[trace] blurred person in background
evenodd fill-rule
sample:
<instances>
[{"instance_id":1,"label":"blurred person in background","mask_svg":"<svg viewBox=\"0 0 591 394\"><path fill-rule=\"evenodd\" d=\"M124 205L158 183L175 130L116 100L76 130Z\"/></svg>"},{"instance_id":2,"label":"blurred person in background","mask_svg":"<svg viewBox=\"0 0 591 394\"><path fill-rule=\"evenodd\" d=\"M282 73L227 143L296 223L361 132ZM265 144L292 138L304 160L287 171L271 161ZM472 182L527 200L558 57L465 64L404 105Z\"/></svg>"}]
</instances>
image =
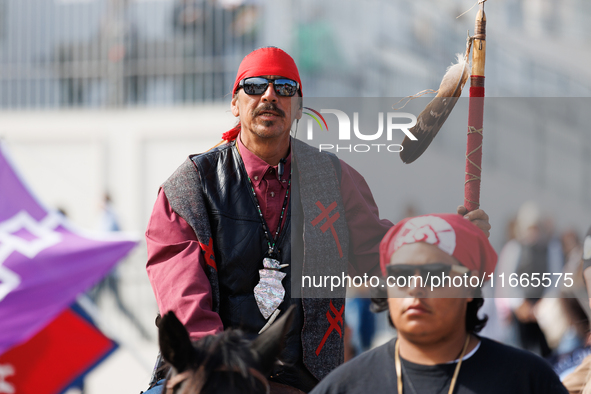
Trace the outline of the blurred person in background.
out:
<instances>
[{"instance_id":1,"label":"blurred person in background","mask_svg":"<svg viewBox=\"0 0 591 394\"><path fill-rule=\"evenodd\" d=\"M563 292L567 294L568 300L572 299L576 299L581 310L575 313L579 315L583 312L588 318L591 317L591 307L589 306L588 299L583 272L583 246L575 229L568 229L563 233L562 240L565 264L563 272L567 273L571 273L574 280L573 286L568 288L563 287ZM588 327L583 328L586 336ZM580 327L576 330L580 332Z\"/></svg>"},{"instance_id":2,"label":"blurred person in background","mask_svg":"<svg viewBox=\"0 0 591 394\"><path fill-rule=\"evenodd\" d=\"M586 342L588 318L590 314L585 287L582 279L581 246L575 230L566 230L560 239L552 235L552 221L542 220L540 211L536 204L526 202L521 209L518 216L509 222L507 230L508 240L500 252L497 274L505 273L505 277L520 270L518 266L528 259L532 259L532 248L537 248L541 263L546 261L546 267L538 267L539 272L557 272L569 273L573 279L573 286L566 287L562 281L558 286L559 292L552 286L539 294L539 298L523 299L524 294L507 288L495 287L495 303L500 322L500 329L494 333L495 337L504 343L528 349L540 354L544 348L546 357L552 353L551 360L556 371L562 377L571 372L573 367L577 365L587 352ZM563 261L567 262L561 271L559 267ZM527 338L528 333L533 331L533 338ZM545 236L541 236L540 228L544 230ZM535 328L536 323L541 330Z\"/></svg>"},{"instance_id":3,"label":"blurred person in background","mask_svg":"<svg viewBox=\"0 0 591 394\"><path fill-rule=\"evenodd\" d=\"M562 335L560 342L556 350L558 356L570 353L585 346L589 327L589 316L591 316L591 310L589 306L588 299L583 276L583 262L582 258L583 252L579 237L574 229L569 229L562 233L561 241L565 264L563 270L563 274L569 274L573 279L573 286L567 286L563 283L561 284L559 297L560 306L568 321L568 327Z\"/></svg>"},{"instance_id":4,"label":"blurred person in background","mask_svg":"<svg viewBox=\"0 0 591 394\"><path fill-rule=\"evenodd\" d=\"M455 279L467 275L479 278L496 267L497 255L485 235L474 225L454 214L433 214L403 220L389 231L380 245L380 262L384 276L391 278L407 278L409 285L394 287L388 284L387 293L374 300L377 311L387 310L399 336L384 345L363 354L336 369L313 390L312 394L412 393L417 394L448 393L463 394L510 393L520 394L567 393L549 364L534 354L510 347L477 335L486 323L486 317L478 318L478 311L485 301L480 296L480 288L445 286L432 289L427 285L411 281L410 277L424 278L445 275Z\"/></svg>"},{"instance_id":5,"label":"blurred person in background","mask_svg":"<svg viewBox=\"0 0 591 394\"><path fill-rule=\"evenodd\" d=\"M545 335L547 342L553 351L553 355L550 359L554 369L559 375L562 380L575 369L587 355L591 354L591 349L587 343L589 328L589 304L583 276L582 248L576 230L570 229L562 233L561 241L565 264L562 272L564 280L559 282L557 287L548 292L544 296L537 304L534 311L538 323Z\"/></svg>"},{"instance_id":6,"label":"blurred person in background","mask_svg":"<svg viewBox=\"0 0 591 394\"><path fill-rule=\"evenodd\" d=\"M345 321L351 332L351 341L352 353L350 358L345 357L345 361L362 353L371 348L372 343L376 330L376 325L375 316L370 310L370 289L366 287L352 288L351 294L348 292L347 296L352 298L347 298L345 313Z\"/></svg>"},{"instance_id":7,"label":"blurred person in background","mask_svg":"<svg viewBox=\"0 0 591 394\"><path fill-rule=\"evenodd\" d=\"M561 246L554 234L552 222L543 218L541 210L534 201L525 202L520 208L517 217L515 227L516 242L511 240L504 250L498 273L504 273L507 279L512 274L517 274L517 277L534 273L562 273L563 261ZM517 334L517 343L519 347L533 352L546 358L552 354L552 350L543 331L538 323L536 312L551 314L557 305L548 303L541 305L540 300L552 290L543 286L527 286L518 288L503 289L497 288L497 296L501 297L508 294L510 298L498 301L499 304L505 303L510 307Z\"/></svg>"},{"instance_id":8,"label":"blurred person in background","mask_svg":"<svg viewBox=\"0 0 591 394\"><path fill-rule=\"evenodd\" d=\"M571 394L591 394L591 354L585 358L575 370L562 381ZM589 307L591 308L591 228L589 228L584 240L582 250L582 265L583 277L586 287L588 296L587 301Z\"/></svg>"},{"instance_id":9,"label":"blurred person in background","mask_svg":"<svg viewBox=\"0 0 591 394\"><path fill-rule=\"evenodd\" d=\"M491 335L502 343L518 347L519 345L517 328L512 309L513 304L511 298L504 298L509 296L502 287L496 286L491 289L494 296L492 300L494 302L497 319L497 323L498 329ZM495 275L505 272L515 272L521 251L521 246L516 236L517 218L513 217L507 224L506 229L506 241L499 254ZM489 329L490 323L487 327Z\"/></svg>"},{"instance_id":10,"label":"blurred person in background","mask_svg":"<svg viewBox=\"0 0 591 394\"><path fill-rule=\"evenodd\" d=\"M231 110L240 122L222 137L227 143L205 153L192 156L162 185L146 233L148 252L147 270L161 314L172 310L189 331L192 341L217 333L226 328L240 328L252 336L263 330L283 311L293 304L297 305L293 329L288 333L282 362L269 377L273 392L292 389L308 392L326 375L343 361L343 326L344 298L291 298L291 277L298 278L307 271L335 267L352 275L379 273L378 244L393 223L381 219L368 185L360 174L335 156L319 150L290 137L291 128L302 116L302 86L298 70L292 58L279 48L265 47L254 51L245 57L239 68L232 92ZM263 275L269 274L280 278L274 284L274 294L284 294L276 299L255 292ZM460 206L458 212L474 222L488 235L490 228L487 215L481 209L468 213ZM162 376L156 374L150 386L162 385ZM335 231L325 232L319 224L322 220ZM297 163L292 160L292 148L297 151ZM292 190L291 182L298 182L301 186ZM291 234L291 226L296 226L297 235Z\"/></svg>"},{"instance_id":11,"label":"blurred person in background","mask_svg":"<svg viewBox=\"0 0 591 394\"><path fill-rule=\"evenodd\" d=\"M97 305L100 298L108 294L112 296L118 309L132 324L137 330L143 338L149 340L151 336L136 316L125 304L120 289L122 276L118 265L109 272L101 281L88 291L89 298ZM109 193L105 193L101 209L102 209L98 230L104 232L114 232L121 231L119 221L111 197Z\"/></svg>"}]
</instances>

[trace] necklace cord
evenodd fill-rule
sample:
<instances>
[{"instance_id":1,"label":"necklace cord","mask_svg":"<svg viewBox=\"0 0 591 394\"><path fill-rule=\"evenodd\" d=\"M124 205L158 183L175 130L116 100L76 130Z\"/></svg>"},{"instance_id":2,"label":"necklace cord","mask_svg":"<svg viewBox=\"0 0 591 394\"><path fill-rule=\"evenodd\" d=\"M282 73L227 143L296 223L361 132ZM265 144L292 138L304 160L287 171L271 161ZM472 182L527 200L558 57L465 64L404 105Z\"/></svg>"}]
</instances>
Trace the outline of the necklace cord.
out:
<instances>
[{"instance_id":1,"label":"necklace cord","mask_svg":"<svg viewBox=\"0 0 591 394\"><path fill-rule=\"evenodd\" d=\"M246 173L256 207L257 208L265 236L268 246L268 251L269 257L277 256L278 253L276 245L280 234L285 211L289 197L291 182L291 171L290 171L287 188L281 211L277 229L272 239L269 236L269 229L264 218L255 190L249 175ZM286 162L286 158L281 158L278 166L279 178L283 175L283 166ZM234 144L241 159L243 158L237 143Z\"/></svg>"},{"instance_id":2,"label":"necklace cord","mask_svg":"<svg viewBox=\"0 0 591 394\"><path fill-rule=\"evenodd\" d=\"M452 394L455 387L463 359L466 353L470 339L470 333L467 336L457 364L452 378L448 394ZM403 386L400 355L399 342L397 338L395 346L395 366L397 377L397 386L398 394L403 394Z\"/></svg>"}]
</instances>

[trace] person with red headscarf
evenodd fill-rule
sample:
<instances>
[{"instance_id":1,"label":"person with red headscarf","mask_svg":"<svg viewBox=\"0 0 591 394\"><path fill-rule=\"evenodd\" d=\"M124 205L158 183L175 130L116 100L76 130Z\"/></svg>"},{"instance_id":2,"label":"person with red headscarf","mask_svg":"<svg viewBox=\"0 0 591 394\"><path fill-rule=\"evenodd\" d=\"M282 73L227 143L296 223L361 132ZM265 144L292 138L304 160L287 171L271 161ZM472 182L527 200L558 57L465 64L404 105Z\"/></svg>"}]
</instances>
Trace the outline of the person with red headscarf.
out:
<instances>
[{"instance_id":1,"label":"person with red headscarf","mask_svg":"<svg viewBox=\"0 0 591 394\"><path fill-rule=\"evenodd\" d=\"M272 385L286 385L308 392L325 376L343 361L343 328L344 292L333 299L293 295L300 288L291 281L326 266L338 272L379 274L378 244L393 223L381 219L368 185L359 173L330 153L322 152L290 137L290 130L302 116L303 85L296 65L290 56L279 48L265 47L254 51L245 57L240 65L232 92L231 111L239 120L237 126L222 135L225 143L208 152L191 156L161 187L146 233L148 252L147 272L161 313L172 310L188 330L193 341L229 328L240 328L253 336L265 329L292 304L297 305L293 329L287 334L286 347L281 356L283 362L270 377ZM490 228L487 216L481 209L465 215L487 232ZM314 221L322 210L330 211L330 231ZM458 213L466 214L462 206Z\"/></svg>"},{"instance_id":2,"label":"person with red headscarf","mask_svg":"<svg viewBox=\"0 0 591 394\"><path fill-rule=\"evenodd\" d=\"M336 369L315 388L311 394L331 394L400 393L425 394L438 393L521 394L568 393L548 363L534 354L504 345L476 335L486 325L486 317L480 318L477 313L484 301L480 294L480 278L494 272L498 257L484 233L473 224L458 215L450 214L433 214L405 219L389 230L380 245L380 265L385 278L385 292L372 300L375 311L389 310L390 321L396 329L398 337L379 347L364 353ZM450 279L445 282L436 281L445 277Z\"/></svg>"}]
</instances>

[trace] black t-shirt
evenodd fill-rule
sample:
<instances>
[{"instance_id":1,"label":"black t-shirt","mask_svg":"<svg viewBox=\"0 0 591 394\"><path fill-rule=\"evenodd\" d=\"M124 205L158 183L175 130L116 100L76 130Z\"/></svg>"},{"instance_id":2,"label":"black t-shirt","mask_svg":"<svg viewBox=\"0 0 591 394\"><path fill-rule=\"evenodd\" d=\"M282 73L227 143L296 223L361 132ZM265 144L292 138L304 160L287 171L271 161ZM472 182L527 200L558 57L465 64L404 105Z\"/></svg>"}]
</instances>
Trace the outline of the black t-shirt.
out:
<instances>
[{"instance_id":1,"label":"black t-shirt","mask_svg":"<svg viewBox=\"0 0 591 394\"><path fill-rule=\"evenodd\" d=\"M462 362L455 389L453 394L540 394L553 393L568 394L558 377L547 363L536 355L489 340L481 337L481 344L477 351L470 357ZM344 393L363 394L397 393L397 379L394 354L395 339L384 345L360 355L349 362L342 365L329 374L310 394L340 394ZM401 358L404 389L404 394L447 394L456 364L422 365L412 363Z\"/></svg>"}]
</instances>

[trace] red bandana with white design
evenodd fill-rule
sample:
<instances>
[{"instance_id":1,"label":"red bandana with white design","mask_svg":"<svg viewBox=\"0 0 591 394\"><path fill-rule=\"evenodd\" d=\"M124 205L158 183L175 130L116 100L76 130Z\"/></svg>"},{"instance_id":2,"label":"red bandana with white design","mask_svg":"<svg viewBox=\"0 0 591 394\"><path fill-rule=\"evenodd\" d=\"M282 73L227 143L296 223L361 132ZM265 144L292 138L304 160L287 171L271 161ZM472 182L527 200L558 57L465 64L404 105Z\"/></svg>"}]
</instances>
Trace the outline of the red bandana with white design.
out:
<instances>
[{"instance_id":1,"label":"red bandana with white design","mask_svg":"<svg viewBox=\"0 0 591 394\"><path fill-rule=\"evenodd\" d=\"M395 251L404 245L419 242L424 242L438 246L441 250L455 258L463 266L481 273L492 273L496 267L497 259L497 254L482 230L468 220L457 214L432 214L404 219L390 229L383 239L380 245L380 262L382 273L386 276L386 267Z\"/></svg>"}]
</instances>

